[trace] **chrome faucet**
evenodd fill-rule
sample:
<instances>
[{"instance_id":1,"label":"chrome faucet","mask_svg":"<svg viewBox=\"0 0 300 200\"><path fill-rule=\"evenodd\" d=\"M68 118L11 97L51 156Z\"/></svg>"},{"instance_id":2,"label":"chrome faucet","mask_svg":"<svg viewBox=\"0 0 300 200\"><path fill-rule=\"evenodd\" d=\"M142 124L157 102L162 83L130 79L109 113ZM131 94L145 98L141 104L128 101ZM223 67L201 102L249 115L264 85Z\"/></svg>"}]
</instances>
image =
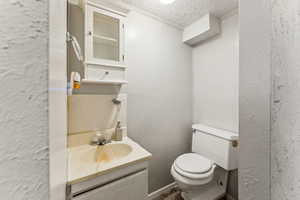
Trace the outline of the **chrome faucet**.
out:
<instances>
[{"instance_id":1,"label":"chrome faucet","mask_svg":"<svg viewBox=\"0 0 300 200\"><path fill-rule=\"evenodd\" d=\"M92 137L90 144L91 145L96 146L100 146L107 145L105 144L111 143L111 139L109 139L105 138L105 135L100 133L97 133L96 135Z\"/></svg>"}]
</instances>

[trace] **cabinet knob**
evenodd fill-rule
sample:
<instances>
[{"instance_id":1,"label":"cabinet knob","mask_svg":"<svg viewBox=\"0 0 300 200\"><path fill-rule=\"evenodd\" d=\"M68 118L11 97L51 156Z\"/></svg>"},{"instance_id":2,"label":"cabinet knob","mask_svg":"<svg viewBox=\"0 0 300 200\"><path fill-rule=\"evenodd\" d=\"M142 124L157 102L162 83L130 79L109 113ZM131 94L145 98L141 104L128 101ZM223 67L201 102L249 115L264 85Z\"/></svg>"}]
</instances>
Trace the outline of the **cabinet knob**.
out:
<instances>
[{"instance_id":1,"label":"cabinet knob","mask_svg":"<svg viewBox=\"0 0 300 200\"><path fill-rule=\"evenodd\" d=\"M89 30L88 35L90 35L91 37L92 33L91 30L90 32Z\"/></svg>"}]
</instances>

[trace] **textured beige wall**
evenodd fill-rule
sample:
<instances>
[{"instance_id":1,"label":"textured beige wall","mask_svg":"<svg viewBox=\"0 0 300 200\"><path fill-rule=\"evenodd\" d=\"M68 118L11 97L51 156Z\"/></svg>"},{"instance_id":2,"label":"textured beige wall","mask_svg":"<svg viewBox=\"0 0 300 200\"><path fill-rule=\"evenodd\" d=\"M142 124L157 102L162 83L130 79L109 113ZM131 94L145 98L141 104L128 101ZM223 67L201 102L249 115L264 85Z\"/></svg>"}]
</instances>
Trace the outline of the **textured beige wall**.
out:
<instances>
[{"instance_id":1,"label":"textured beige wall","mask_svg":"<svg viewBox=\"0 0 300 200\"><path fill-rule=\"evenodd\" d=\"M300 0L272 0L272 66L273 86L272 123L271 146L271 200L291 200L300 199L300 170L299 166L300 160L300 142L299 138L300 126L300 41Z\"/></svg>"},{"instance_id":2,"label":"textured beige wall","mask_svg":"<svg viewBox=\"0 0 300 200\"><path fill-rule=\"evenodd\" d=\"M73 95L68 97L68 132L69 134L89 132L90 131L104 131L108 129L114 129L118 121L120 121L122 127L127 127L127 94L119 94L117 95ZM111 101L116 98L121 101L122 104L116 105Z\"/></svg>"},{"instance_id":3,"label":"textured beige wall","mask_svg":"<svg viewBox=\"0 0 300 200\"><path fill-rule=\"evenodd\" d=\"M0 3L0 22L1 26L0 35L0 139L0 199L11 200L45 200L49 199L49 168L48 153L49 155L48 138L48 39L49 35L48 26L48 19L49 1L45 0L2 0Z\"/></svg>"}]
</instances>

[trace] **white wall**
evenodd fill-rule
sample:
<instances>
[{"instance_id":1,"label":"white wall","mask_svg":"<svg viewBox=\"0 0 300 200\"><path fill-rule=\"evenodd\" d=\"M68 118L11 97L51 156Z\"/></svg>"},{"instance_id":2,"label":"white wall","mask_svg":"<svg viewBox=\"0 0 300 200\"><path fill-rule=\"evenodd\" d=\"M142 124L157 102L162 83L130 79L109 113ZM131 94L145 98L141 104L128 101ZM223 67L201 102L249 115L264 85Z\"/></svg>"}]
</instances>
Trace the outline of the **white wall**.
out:
<instances>
[{"instance_id":1,"label":"white wall","mask_svg":"<svg viewBox=\"0 0 300 200\"><path fill-rule=\"evenodd\" d=\"M1 199L10 200L23 200L27 199L34 200L45 200L49 199L49 175L48 116L48 39L49 35L48 28L48 1L24 0L17 1L0 1L0 22L1 26L0 37L0 139L0 189Z\"/></svg>"},{"instance_id":2,"label":"white wall","mask_svg":"<svg viewBox=\"0 0 300 200\"><path fill-rule=\"evenodd\" d=\"M49 30L50 34L49 43L49 116L49 128L50 172L50 200L65 200L65 189L67 177L67 148L66 144L67 136L67 106L66 87L67 83L66 76L67 67L66 60L66 30L67 0L52 0L48 2L50 7L49 20Z\"/></svg>"},{"instance_id":3,"label":"white wall","mask_svg":"<svg viewBox=\"0 0 300 200\"><path fill-rule=\"evenodd\" d=\"M242 0L240 3L240 56L240 78L240 90L239 122L240 120L239 131L240 142L239 157L239 199L246 200L269 200L270 196L270 167L269 162L270 116L271 73L270 53L271 47L271 0Z\"/></svg>"},{"instance_id":4,"label":"white wall","mask_svg":"<svg viewBox=\"0 0 300 200\"><path fill-rule=\"evenodd\" d=\"M220 128L238 132L238 67L239 54L238 51L238 40L239 36L238 25L238 14L222 20L222 33L216 37L201 44L194 48L193 49L193 119L194 123L201 123Z\"/></svg>"},{"instance_id":5,"label":"white wall","mask_svg":"<svg viewBox=\"0 0 300 200\"><path fill-rule=\"evenodd\" d=\"M277 83L273 85L273 93L272 116L271 151L271 200L289 200L300 199L300 170L299 166L300 160L300 142L299 138L300 124L300 75L299 66L300 62L299 58L300 46L300 1L296 0L278 0L273 1L272 14L272 71L273 81Z\"/></svg>"},{"instance_id":6,"label":"white wall","mask_svg":"<svg viewBox=\"0 0 300 200\"><path fill-rule=\"evenodd\" d=\"M192 58L191 48L182 43L182 31L176 29L149 17L139 14L135 12L131 12L128 17L127 35L128 81L128 135L141 144L154 155L150 163L149 177L150 193L174 181L170 174L170 168L175 158L179 155L190 150L191 137L192 133L191 129L192 115Z\"/></svg>"}]
</instances>

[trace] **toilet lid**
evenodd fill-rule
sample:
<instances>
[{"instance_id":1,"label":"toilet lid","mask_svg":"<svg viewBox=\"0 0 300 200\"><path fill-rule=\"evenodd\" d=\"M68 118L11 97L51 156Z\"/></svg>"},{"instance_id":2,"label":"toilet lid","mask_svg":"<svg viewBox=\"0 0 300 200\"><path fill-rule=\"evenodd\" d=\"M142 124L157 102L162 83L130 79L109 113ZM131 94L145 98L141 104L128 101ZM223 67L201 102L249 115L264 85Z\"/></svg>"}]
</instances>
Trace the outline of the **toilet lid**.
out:
<instances>
[{"instance_id":1,"label":"toilet lid","mask_svg":"<svg viewBox=\"0 0 300 200\"><path fill-rule=\"evenodd\" d=\"M208 172L212 167L212 161L198 154L194 153L187 153L189 154L184 154L178 157L175 161L175 165L180 169L185 172L196 174L199 174Z\"/></svg>"}]
</instances>

